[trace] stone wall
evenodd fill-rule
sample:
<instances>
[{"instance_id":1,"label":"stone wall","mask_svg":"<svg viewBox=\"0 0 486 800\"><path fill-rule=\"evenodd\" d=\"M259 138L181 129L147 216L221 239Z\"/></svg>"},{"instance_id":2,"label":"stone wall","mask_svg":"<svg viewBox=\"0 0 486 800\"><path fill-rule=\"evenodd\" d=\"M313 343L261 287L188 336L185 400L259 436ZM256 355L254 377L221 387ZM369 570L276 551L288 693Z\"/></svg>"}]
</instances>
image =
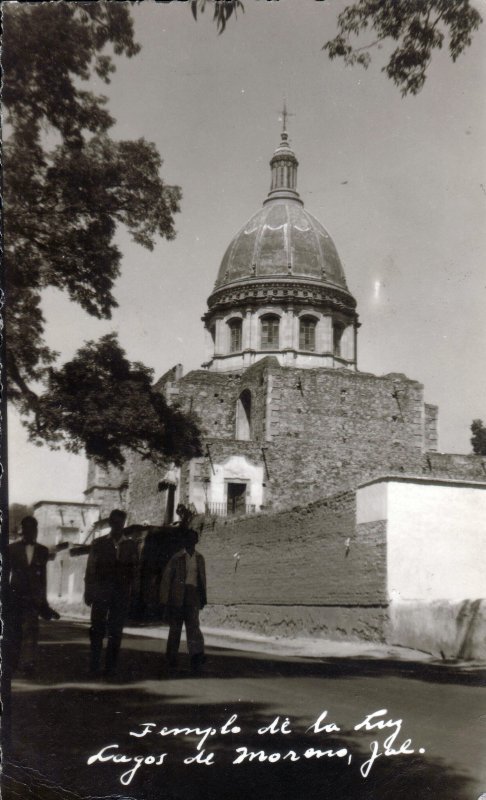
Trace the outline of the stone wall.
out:
<instances>
[{"instance_id":1,"label":"stone wall","mask_svg":"<svg viewBox=\"0 0 486 800\"><path fill-rule=\"evenodd\" d=\"M424 437L423 386L398 375L379 377L362 373L353 373L346 370L312 370L272 369L270 440L267 458L271 482L270 502L277 508L283 507L293 498L308 503L333 492L353 488L360 482L385 470L415 470L420 468Z\"/></svg>"},{"instance_id":2,"label":"stone wall","mask_svg":"<svg viewBox=\"0 0 486 800\"><path fill-rule=\"evenodd\" d=\"M346 493L310 505L275 514L266 514L240 519L221 520L203 531L199 548L206 558L209 605L203 616L204 624L248 629L261 633L279 633L286 636L297 632L330 636L382 640L386 619L386 549L383 526L372 524L355 531L355 506L353 493Z\"/></svg>"},{"instance_id":3,"label":"stone wall","mask_svg":"<svg viewBox=\"0 0 486 800\"><path fill-rule=\"evenodd\" d=\"M203 370L197 370L190 373L179 381L177 385L177 394L173 391L172 402L179 404L183 410L196 414L204 436L229 439L235 438L235 411L237 398L242 390L239 375L210 373ZM255 408L256 417L260 414L260 409Z\"/></svg>"},{"instance_id":4,"label":"stone wall","mask_svg":"<svg viewBox=\"0 0 486 800\"><path fill-rule=\"evenodd\" d=\"M432 452L424 453L422 468L421 472L424 477L432 477L438 479L486 482L486 457L478 455L447 454Z\"/></svg>"},{"instance_id":5,"label":"stone wall","mask_svg":"<svg viewBox=\"0 0 486 800\"><path fill-rule=\"evenodd\" d=\"M388 612L385 606L314 606L303 605L289 606L252 605L246 604L233 606L221 605L208 605L201 614L201 622L203 626L235 630L243 630L266 636L276 636L288 638L299 636L340 640L383 642L388 624Z\"/></svg>"},{"instance_id":6,"label":"stone wall","mask_svg":"<svg viewBox=\"0 0 486 800\"><path fill-rule=\"evenodd\" d=\"M430 404L425 404L425 451L437 451L438 447L438 407Z\"/></svg>"},{"instance_id":7,"label":"stone wall","mask_svg":"<svg viewBox=\"0 0 486 800\"><path fill-rule=\"evenodd\" d=\"M388 621L386 590L386 549L383 525L373 523L355 528L355 497L353 493L344 493L305 507L297 507L289 511L244 518L208 521L202 532L199 548L206 558L209 603L202 616L203 625L251 630L257 633L289 636L296 634L381 641ZM49 565L49 597L54 607L65 613L87 614L82 601L86 555L76 556L64 550Z\"/></svg>"},{"instance_id":8,"label":"stone wall","mask_svg":"<svg viewBox=\"0 0 486 800\"><path fill-rule=\"evenodd\" d=\"M84 493L86 503L96 504L99 508L100 518L106 518L114 508L125 508L127 500L126 496L129 480L129 475L127 471L112 466L106 467L101 467L92 460L90 460L88 466L87 487Z\"/></svg>"},{"instance_id":9,"label":"stone wall","mask_svg":"<svg viewBox=\"0 0 486 800\"><path fill-rule=\"evenodd\" d=\"M260 510L279 510L312 502L334 493L354 488L361 483L385 474L401 476L428 476L482 480L486 474L486 461L478 456L453 456L437 453L437 408L423 402L423 386L395 372L382 377L347 370L282 368L274 357L267 357L241 374L219 373L197 370L175 380L176 371L171 370L157 386L170 394L170 401L197 415L204 437L205 456L194 469L182 468L178 498L183 502L191 502L191 481L211 481L212 462L220 464L232 456L245 455L253 464L264 466L263 499ZM156 489L163 473L146 463L131 458L128 468L130 483L128 503L131 521L161 524L166 500ZM251 391L251 441L235 440L237 400L243 390ZM204 485L195 489L198 499L204 498Z\"/></svg>"},{"instance_id":10,"label":"stone wall","mask_svg":"<svg viewBox=\"0 0 486 800\"><path fill-rule=\"evenodd\" d=\"M166 504L166 491L159 491L159 483L163 480L167 470L162 467L158 467L137 455L126 453L126 467L131 476L128 491L126 508L128 513L127 524L138 524L161 525L164 520Z\"/></svg>"},{"instance_id":11,"label":"stone wall","mask_svg":"<svg viewBox=\"0 0 486 800\"><path fill-rule=\"evenodd\" d=\"M381 377L347 370L282 368L274 357L267 357L241 374L194 371L175 382L160 380L159 389L171 392L171 401L196 414L213 457L220 460L233 454L245 454L256 463L267 463L263 508L284 509L297 503L310 503L335 492L354 488L358 483L386 472L417 474L428 468L422 457L427 447L435 447L437 414L434 406L424 406L422 385L398 373ZM235 416L237 400L243 389L251 392L251 443L235 440ZM182 481L181 499L187 499L191 493L188 484Z\"/></svg>"}]
</instances>

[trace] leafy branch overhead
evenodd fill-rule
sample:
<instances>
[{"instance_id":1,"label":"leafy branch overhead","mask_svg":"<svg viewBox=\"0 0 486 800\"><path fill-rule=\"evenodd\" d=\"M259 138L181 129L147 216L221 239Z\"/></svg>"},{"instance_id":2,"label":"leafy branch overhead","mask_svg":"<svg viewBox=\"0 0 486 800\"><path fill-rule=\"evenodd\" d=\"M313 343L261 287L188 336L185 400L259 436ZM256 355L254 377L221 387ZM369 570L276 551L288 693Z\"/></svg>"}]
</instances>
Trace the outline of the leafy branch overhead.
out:
<instances>
[{"instance_id":1,"label":"leafy branch overhead","mask_svg":"<svg viewBox=\"0 0 486 800\"><path fill-rule=\"evenodd\" d=\"M166 184L160 175L162 162L155 146L141 138L134 141L116 141L108 135L114 122L106 107L107 100L84 86L94 73L107 84L114 69L111 53L133 57L140 49L134 38L129 3L74 3L9 4L4 8L3 93L6 138L4 148L5 261L7 280L8 395L24 416L33 437L53 444L66 433L72 447L84 445L89 454L95 453L85 424L74 437L75 426L60 399L69 399L66 384L55 383L69 373L69 364L58 372L53 368L57 355L44 342L45 322L41 305L42 292L48 287L60 289L92 316L108 319L117 304L112 290L120 272L121 254L113 239L118 225L124 225L136 242L151 250L158 236L172 239L175 235L174 216L179 210L181 189ZM137 391L142 408L148 391L141 380L134 380L126 397L128 421ZM81 349L72 363L80 370L80 359L86 359L87 372L94 356L93 346ZM154 445L170 446L170 436L157 438L157 424L149 441ZM116 446L107 440L106 459L120 459ZM59 397L58 407L51 403L45 388ZM167 410L156 404L161 419ZM141 433L132 418L134 432ZM156 415L146 416L155 423Z\"/></svg>"},{"instance_id":2,"label":"leafy branch overhead","mask_svg":"<svg viewBox=\"0 0 486 800\"><path fill-rule=\"evenodd\" d=\"M401 89L402 95L417 94L423 87L433 51L442 48L446 43L453 62L471 44L473 31L477 30L482 21L482 17L469 0L359 0L345 8L338 18L338 34L324 45L331 59L341 57L347 65L359 64L367 68L371 60L370 50L385 42L397 44L382 70ZM352 44L353 37L358 37L363 34L369 34L370 43L358 47Z\"/></svg>"},{"instance_id":3,"label":"leafy branch overhead","mask_svg":"<svg viewBox=\"0 0 486 800\"><path fill-rule=\"evenodd\" d=\"M191 0L191 11L193 16L196 21L199 12L203 13L209 1L213 10L213 20L217 27L218 33L222 33L225 29L228 21L232 15L236 18L238 9L244 12L244 6L242 0L224 0L224 2L216 0Z\"/></svg>"},{"instance_id":4,"label":"leafy branch overhead","mask_svg":"<svg viewBox=\"0 0 486 800\"><path fill-rule=\"evenodd\" d=\"M402 95L417 94L423 87L434 50L439 50L446 44L453 62L471 43L473 34L482 22L482 17L469 0L358 0L347 5L338 17L338 34L323 46L331 59L341 57L348 66L358 64L366 68L371 62L371 51L387 43L395 47L382 70L400 88ZM213 17L219 33L223 32L231 16L236 17L238 10L244 11L243 0L191 0L191 8L194 19L210 5L213 10ZM353 39L369 35L370 42L363 44L353 43Z\"/></svg>"},{"instance_id":5,"label":"leafy branch overhead","mask_svg":"<svg viewBox=\"0 0 486 800\"><path fill-rule=\"evenodd\" d=\"M30 432L34 441L47 439L54 445L62 445L68 450L77 453L84 449L87 456L99 462L122 466L124 462L124 449L135 452L144 458L163 465L168 454L176 464L201 454L199 431L194 417L183 413L176 407L168 405L163 395L153 389L153 373L141 363L129 363L114 334L105 335L99 342L88 342L81 348L73 359L58 370L50 370L47 379L47 390L39 400L36 419L30 423Z\"/></svg>"}]
</instances>

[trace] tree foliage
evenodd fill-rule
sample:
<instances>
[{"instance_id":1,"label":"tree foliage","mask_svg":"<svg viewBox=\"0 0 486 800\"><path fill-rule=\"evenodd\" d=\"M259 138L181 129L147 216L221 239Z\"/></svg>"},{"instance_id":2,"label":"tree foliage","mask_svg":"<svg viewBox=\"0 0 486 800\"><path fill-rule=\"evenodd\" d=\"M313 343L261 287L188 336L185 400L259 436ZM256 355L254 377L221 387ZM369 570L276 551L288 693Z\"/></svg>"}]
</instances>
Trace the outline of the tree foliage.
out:
<instances>
[{"instance_id":1,"label":"tree foliage","mask_svg":"<svg viewBox=\"0 0 486 800\"><path fill-rule=\"evenodd\" d=\"M382 70L400 88L402 95L417 94L424 85L433 51L442 48L446 42L453 62L471 44L473 31L477 30L482 21L481 15L472 5L471 0L357 0L345 7L338 17L338 34L323 46L331 59L342 57L347 65L359 64L366 68L371 62L370 50L386 42L396 43L396 47ZM228 20L240 10L244 11L243 0L191 0L192 14L196 20L199 12L203 12L208 4L212 7L214 20L220 34L224 31ZM371 42L357 47L351 43L353 38L370 32Z\"/></svg>"},{"instance_id":2,"label":"tree foliage","mask_svg":"<svg viewBox=\"0 0 486 800\"><path fill-rule=\"evenodd\" d=\"M195 419L183 413L176 407L169 407L163 395L153 389L153 373L141 363L129 363L114 334L103 336L98 342L88 342L81 348L73 359L57 370L48 370L47 390L40 400L36 421L29 423L33 440L38 437L39 422L41 439L48 437L51 443L64 446L68 451L79 452L83 447L88 457L120 466L124 463L123 449L128 449L157 463L165 464L165 454L170 454L172 460L178 463L201 454L198 428Z\"/></svg>"},{"instance_id":3,"label":"tree foliage","mask_svg":"<svg viewBox=\"0 0 486 800\"><path fill-rule=\"evenodd\" d=\"M166 185L160 176L161 159L154 145L142 139L118 142L108 135L114 121L106 107L106 98L87 89L86 82L94 75L108 83L114 68L112 54L134 56L138 50L128 3L62 3L8 4L4 10L3 87L6 137L4 152L5 263L7 278L7 367L9 395L27 421L32 437L52 443L65 435L73 450L85 445L88 453L98 458L119 461L121 450L106 436L107 453L91 444L86 424L77 428L69 412L66 376L81 370L84 357L86 376L98 356L110 349L114 358L117 353L114 339L81 349L72 363L58 372L53 368L57 355L45 344L41 296L46 286L60 289L92 316L108 319L117 304L112 290L120 272L121 254L113 240L118 225L124 225L137 243L151 250L156 237L174 238L174 214L179 211L180 188ZM147 401L147 370L125 364L145 379L130 377L123 443L133 445L140 430L134 425L131 440L126 426L134 424L133 410L137 390L142 408ZM171 448L168 432L158 437L157 426L170 412L154 401L157 414L148 417L155 426L151 437L144 427L144 443ZM95 404L116 388L107 376L106 386L93 382L91 400ZM59 400L57 407L37 388L45 382ZM181 415L172 420L180 429ZM122 415L120 394L117 409ZM188 428L195 437L195 427Z\"/></svg>"},{"instance_id":4,"label":"tree foliage","mask_svg":"<svg viewBox=\"0 0 486 800\"><path fill-rule=\"evenodd\" d=\"M225 30L227 22L233 14L236 19L238 9L244 12L244 6L242 0L224 0L224 2L216 0L191 0L191 11L193 16L196 21L199 12L203 13L209 2L213 10L213 19L220 34Z\"/></svg>"},{"instance_id":5,"label":"tree foliage","mask_svg":"<svg viewBox=\"0 0 486 800\"><path fill-rule=\"evenodd\" d=\"M482 420L478 419L474 419L471 425L471 431L473 435L470 441L473 448L473 452L478 455L482 455L486 456L486 428L483 424Z\"/></svg>"},{"instance_id":6,"label":"tree foliage","mask_svg":"<svg viewBox=\"0 0 486 800\"><path fill-rule=\"evenodd\" d=\"M453 62L471 44L473 32L477 29L482 21L481 15L471 4L470 0L358 0L345 8L338 18L338 35L323 46L331 58L342 57L347 65L360 64L366 68L371 60L370 49L386 41L396 43L396 47L382 70L401 89L402 95L417 94L425 83L427 70L434 50L441 49L446 41ZM369 32L372 37L371 43L358 47L352 45L352 38Z\"/></svg>"}]
</instances>

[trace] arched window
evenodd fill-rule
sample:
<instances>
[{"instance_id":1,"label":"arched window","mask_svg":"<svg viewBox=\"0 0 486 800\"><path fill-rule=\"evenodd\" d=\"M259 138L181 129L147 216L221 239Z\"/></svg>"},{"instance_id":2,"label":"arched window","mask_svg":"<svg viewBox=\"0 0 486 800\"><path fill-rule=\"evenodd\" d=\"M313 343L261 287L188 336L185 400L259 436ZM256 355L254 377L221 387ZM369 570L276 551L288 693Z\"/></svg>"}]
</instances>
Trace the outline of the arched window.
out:
<instances>
[{"instance_id":1,"label":"arched window","mask_svg":"<svg viewBox=\"0 0 486 800\"><path fill-rule=\"evenodd\" d=\"M229 348L229 352L232 353L241 351L242 347L242 320L238 318L234 318L228 321L228 325L230 334Z\"/></svg>"},{"instance_id":2,"label":"arched window","mask_svg":"<svg viewBox=\"0 0 486 800\"><path fill-rule=\"evenodd\" d=\"M280 320L278 316L272 315L267 315L261 318L261 350L274 350L279 348L279 326Z\"/></svg>"},{"instance_id":3,"label":"arched window","mask_svg":"<svg viewBox=\"0 0 486 800\"><path fill-rule=\"evenodd\" d=\"M237 401L236 412L236 439L247 441L252 438L251 423L251 393L249 390L245 389L240 395Z\"/></svg>"},{"instance_id":4,"label":"arched window","mask_svg":"<svg viewBox=\"0 0 486 800\"><path fill-rule=\"evenodd\" d=\"M344 330L344 324L336 322L333 325L333 351L334 355L340 357L341 355L341 342Z\"/></svg>"},{"instance_id":5,"label":"arched window","mask_svg":"<svg viewBox=\"0 0 486 800\"><path fill-rule=\"evenodd\" d=\"M299 349L311 352L315 352L316 348L316 332L317 320L313 317L304 317L300 319L299 336Z\"/></svg>"}]
</instances>

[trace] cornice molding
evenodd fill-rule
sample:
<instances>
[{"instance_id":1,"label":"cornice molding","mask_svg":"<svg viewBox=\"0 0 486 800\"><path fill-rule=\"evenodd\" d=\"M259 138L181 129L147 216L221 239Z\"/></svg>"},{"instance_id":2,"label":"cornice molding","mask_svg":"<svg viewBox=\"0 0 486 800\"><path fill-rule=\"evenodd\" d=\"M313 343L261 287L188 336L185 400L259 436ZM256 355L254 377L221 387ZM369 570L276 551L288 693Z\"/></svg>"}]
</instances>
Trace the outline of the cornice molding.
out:
<instances>
[{"instance_id":1,"label":"cornice molding","mask_svg":"<svg viewBox=\"0 0 486 800\"><path fill-rule=\"evenodd\" d=\"M356 319L356 302L352 296L344 290L337 287L315 283L310 281L270 279L265 281L251 282L244 284L221 287L213 292L208 299L209 309L202 319L206 319L216 311L225 310L229 308L241 307L248 308L274 304L283 305L289 305L297 303L301 305L324 305L339 311L347 312Z\"/></svg>"}]
</instances>

